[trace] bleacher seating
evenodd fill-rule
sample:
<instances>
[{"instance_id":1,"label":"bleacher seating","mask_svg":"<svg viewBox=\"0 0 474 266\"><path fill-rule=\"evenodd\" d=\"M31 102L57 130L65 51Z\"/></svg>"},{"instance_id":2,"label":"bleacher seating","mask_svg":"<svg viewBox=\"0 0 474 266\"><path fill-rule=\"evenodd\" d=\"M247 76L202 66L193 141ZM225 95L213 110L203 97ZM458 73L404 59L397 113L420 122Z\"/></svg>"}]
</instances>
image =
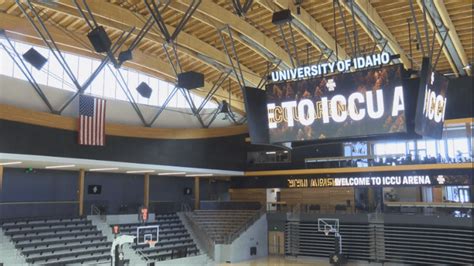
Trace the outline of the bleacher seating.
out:
<instances>
[{"instance_id":1,"label":"bleacher seating","mask_svg":"<svg viewBox=\"0 0 474 266\"><path fill-rule=\"evenodd\" d=\"M134 249L140 254L144 254L148 260L157 261L167 260L182 257L198 255L199 251L193 239L182 223L179 217L174 213L170 214L156 215L155 221L150 223L146 223L146 226L155 225L159 225L159 240L155 245L155 247L149 247L149 245L145 244L134 245ZM132 223L128 224L120 224L120 234L137 235L137 228L143 224L137 223Z\"/></svg>"},{"instance_id":2,"label":"bleacher seating","mask_svg":"<svg viewBox=\"0 0 474 266\"><path fill-rule=\"evenodd\" d=\"M200 228L204 230L211 239L213 239L216 244L226 243L231 235L235 233L239 230L250 220L258 213L258 211L250 210L195 210L194 212L190 213L190 217Z\"/></svg>"},{"instance_id":3,"label":"bleacher seating","mask_svg":"<svg viewBox=\"0 0 474 266\"><path fill-rule=\"evenodd\" d=\"M26 262L30 264L53 265L62 265L76 263L98 264L110 262L110 255L111 243L107 241L106 237L88 220L82 217L74 218L57 218L35 219L7 222L1 223L1 228L6 236L8 236L15 246L22 254L25 258Z\"/></svg>"}]
</instances>

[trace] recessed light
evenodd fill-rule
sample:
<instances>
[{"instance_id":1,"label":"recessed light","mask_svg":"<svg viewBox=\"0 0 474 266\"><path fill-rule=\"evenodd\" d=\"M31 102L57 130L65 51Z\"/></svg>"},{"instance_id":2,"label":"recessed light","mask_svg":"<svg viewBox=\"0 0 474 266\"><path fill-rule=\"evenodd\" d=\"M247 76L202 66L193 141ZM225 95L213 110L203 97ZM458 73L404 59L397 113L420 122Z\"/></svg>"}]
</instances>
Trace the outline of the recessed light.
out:
<instances>
[{"instance_id":1,"label":"recessed light","mask_svg":"<svg viewBox=\"0 0 474 266\"><path fill-rule=\"evenodd\" d=\"M274 151L270 151L266 152L267 155L276 154L276 152Z\"/></svg>"},{"instance_id":2,"label":"recessed light","mask_svg":"<svg viewBox=\"0 0 474 266\"><path fill-rule=\"evenodd\" d=\"M189 177L200 177L209 176L213 176L213 174L189 174L184 176Z\"/></svg>"},{"instance_id":3,"label":"recessed light","mask_svg":"<svg viewBox=\"0 0 474 266\"><path fill-rule=\"evenodd\" d=\"M47 166L44 168L49 169L54 169L65 168L69 168L77 166L75 165L56 165L54 166Z\"/></svg>"},{"instance_id":4,"label":"recessed light","mask_svg":"<svg viewBox=\"0 0 474 266\"><path fill-rule=\"evenodd\" d=\"M0 166L13 165L19 164L23 163L19 161L16 161L12 162L6 162L0 163Z\"/></svg>"},{"instance_id":5,"label":"recessed light","mask_svg":"<svg viewBox=\"0 0 474 266\"><path fill-rule=\"evenodd\" d=\"M158 173L158 175L184 175L187 173L185 172L171 172L167 173Z\"/></svg>"},{"instance_id":6,"label":"recessed light","mask_svg":"<svg viewBox=\"0 0 474 266\"><path fill-rule=\"evenodd\" d=\"M133 170L129 171L126 171L126 173L151 173L155 171L153 170Z\"/></svg>"},{"instance_id":7,"label":"recessed light","mask_svg":"<svg viewBox=\"0 0 474 266\"><path fill-rule=\"evenodd\" d=\"M94 169L90 169L88 170L93 172L96 171L110 171L119 170L119 168L95 168Z\"/></svg>"}]
</instances>

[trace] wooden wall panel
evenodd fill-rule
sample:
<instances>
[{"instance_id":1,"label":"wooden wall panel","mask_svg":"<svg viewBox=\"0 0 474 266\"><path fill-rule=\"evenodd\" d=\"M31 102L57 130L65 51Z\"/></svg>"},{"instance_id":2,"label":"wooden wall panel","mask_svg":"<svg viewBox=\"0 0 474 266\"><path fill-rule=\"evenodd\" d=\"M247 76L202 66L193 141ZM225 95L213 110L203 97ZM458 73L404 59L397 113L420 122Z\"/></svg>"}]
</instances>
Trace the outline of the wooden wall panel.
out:
<instances>
[{"instance_id":1,"label":"wooden wall panel","mask_svg":"<svg viewBox=\"0 0 474 266\"><path fill-rule=\"evenodd\" d=\"M252 201L259 202L263 205L267 204L266 203L266 189L262 188L257 188L259 189L229 189L230 199L234 201Z\"/></svg>"},{"instance_id":2,"label":"wooden wall panel","mask_svg":"<svg viewBox=\"0 0 474 266\"><path fill-rule=\"evenodd\" d=\"M322 211L329 212L333 212L336 205L346 205L349 199L353 210L354 202L354 188L302 188L300 189L281 189L281 195L280 200L287 203L289 205L303 204L305 205L316 204L320 205Z\"/></svg>"},{"instance_id":3,"label":"wooden wall panel","mask_svg":"<svg viewBox=\"0 0 474 266\"><path fill-rule=\"evenodd\" d=\"M280 194L280 202L286 202L289 207L300 204L306 205L315 204L319 204L322 212L334 212L336 205L346 205L349 199L352 207L347 209L353 210L354 206L354 188L302 188L300 189L281 189ZM230 189L229 191L231 200L240 201L258 201L266 205L266 189L262 189Z\"/></svg>"},{"instance_id":4,"label":"wooden wall panel","mask_svg":"<svg viewBox=\"0 0 474 266\"><path fill-rule=\"evenodd\" d=\"M433 198L433 202L443 202L443 188L444 187L438 186L432 188Z\"/></svg>"},{"instance_id":5,"label":"wooden wall panel","mask_svg":"<svg viewBox=\"0 0 474 266\"><path fill-rule=\"evenodd\" d=\"M214 128L186 128L188 129L180 128L176 129L170 128L152 128L106 123L105 134L107 135L129 137L155 139L198 139L220 137L237 135L247 133L248 129L246 125L241 125L228 127ZM78 125L77 118L57 115L48 113L29 110L9 105L0 104L0 119L30 124L73 131L76 131Z\"/></svg>"}]
</instances>

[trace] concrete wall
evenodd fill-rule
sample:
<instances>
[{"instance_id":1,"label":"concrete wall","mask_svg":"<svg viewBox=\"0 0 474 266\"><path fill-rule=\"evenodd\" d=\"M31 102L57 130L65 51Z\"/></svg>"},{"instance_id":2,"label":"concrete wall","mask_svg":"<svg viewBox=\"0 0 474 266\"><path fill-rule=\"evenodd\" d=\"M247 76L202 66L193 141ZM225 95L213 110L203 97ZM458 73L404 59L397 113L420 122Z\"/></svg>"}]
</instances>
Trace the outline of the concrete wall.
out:
<instances>
[{"instance_id":1,"label":"concrete wall","mask_svg":"<svg viewBox=\"0 0 474 266\"><path fill-rule=\"evenodd\" d=\"M215 262L227 262L234 263L247 260L268 256L268 235L267 218L265 214L260 218L256 222L229 245L224 245L220 244L215 246ZM257 251L256 255L250 256L250 247L256 247Z\"/></svg>"}]
</instances>

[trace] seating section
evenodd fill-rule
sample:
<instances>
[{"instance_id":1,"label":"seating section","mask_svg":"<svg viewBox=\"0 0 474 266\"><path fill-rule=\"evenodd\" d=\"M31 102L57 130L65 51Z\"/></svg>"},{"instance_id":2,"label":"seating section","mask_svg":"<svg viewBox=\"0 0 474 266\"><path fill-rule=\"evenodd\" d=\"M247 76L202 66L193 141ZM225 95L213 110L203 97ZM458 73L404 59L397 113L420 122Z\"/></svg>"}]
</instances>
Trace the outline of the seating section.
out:
<instances>
[{"instance_id":1,"label":"seating section","mask_svg":"<svg viewBox=\"0 0 474 266\"><path fill-rule=\"evenodd\" d=\"M197 210L189 214L189 216L199 227L205 231L210 238L214 240L216 244L223 244L232 241L231 236L245 226L258 212L253 210Z\"/></svg>"},{"instance_id":2,"label":"seating section","mask_svg":"<svg viewBox=\"0 0 474 266\"><path fill-rule=\"evenodd\" d=\"M170 214L156 215L156 220L151 223L146 223L146 226L159 225L159 240L155 245L155 247L150 247L146 244L135 245L134 248L138 254L145 257L145 259L152 261L160 261L183 257L198 255L199 251L193 239L182 223L179 217L174 213ZM133 223L131 224L120 224L120 234L137 235L137 227L142 226L140 223Z\"/></svg>"},{"instance_id":3,"label":"seating section","mask_svg":"<svg viewBox=\"0 0 474 266\"><path fill-rule=\"evenodd\" d=\"M79 217L75 218L63 218L35 219L10 222L5 222L1 224L1 228L6 236L8 236L18 250L20 250L27 263L31 264L52 265L79 264L84 263L89 264L110 263L110 254L111 244L91 222L85 218Z\"/></svg>"}]
</instances>

